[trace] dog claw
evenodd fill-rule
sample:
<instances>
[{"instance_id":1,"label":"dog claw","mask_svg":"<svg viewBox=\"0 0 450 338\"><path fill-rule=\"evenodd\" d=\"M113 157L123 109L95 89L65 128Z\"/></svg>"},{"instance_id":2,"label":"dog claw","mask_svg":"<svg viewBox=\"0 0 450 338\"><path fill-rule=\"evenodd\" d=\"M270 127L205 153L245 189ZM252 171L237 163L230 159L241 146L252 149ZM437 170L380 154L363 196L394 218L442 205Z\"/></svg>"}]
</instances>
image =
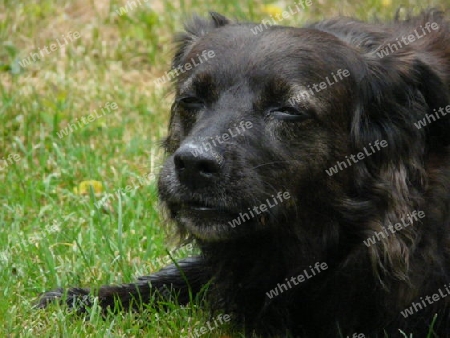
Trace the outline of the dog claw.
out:
<instances>
[{"instance_id":1,"label":"dog claw","mask_svg":"<svg viewBox=\"0 0 450 338\"><path fill-rule=\"evenodd\" d=\"M93 306L92 297L89 293L89 289L76 288L72 288L67 290L67 294L61 287L57 289L43 293L40 297L37 302L34 306L35 309L42 309L46 307L50 304L55 302L59 302L61 304L65 303L69 308L74 309L79 313L83 313L87 307Z\"/></svg>"},{"instance_id":2,"label":"dog claw","mask_svg":"<svg viewBox=\"0 0 450 338\"><path fill-rule=\"evenodd\" d=\"M64 291L61 287L57 289L43 293L40 297L37 302L33 307L33 308L38 309L44 308L51 303L52 303L59 300L60 301L64 293Z\"/></svg>"}]
</instances>

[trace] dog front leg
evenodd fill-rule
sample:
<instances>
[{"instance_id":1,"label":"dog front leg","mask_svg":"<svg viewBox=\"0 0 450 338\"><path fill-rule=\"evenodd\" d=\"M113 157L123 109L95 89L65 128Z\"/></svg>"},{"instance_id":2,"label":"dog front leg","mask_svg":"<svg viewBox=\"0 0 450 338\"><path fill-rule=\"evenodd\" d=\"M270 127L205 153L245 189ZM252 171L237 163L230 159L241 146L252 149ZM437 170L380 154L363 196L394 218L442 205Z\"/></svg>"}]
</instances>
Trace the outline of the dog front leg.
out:
<instances>
[{"instance_id":1,"label":"dog front leg","mask_svg":"<svg viewBox=\"0 0 450 338\"><path fill-rule=\"evenodd\" d=\"M157 302L161 300L167 301L176 299L180 304L187 304L192 296L193 298L211 278L210 270L206 265L201 257L191 257L179 261L178 263L170 265L155 273L148 276L139 277L136 283L117 285L107 285L99 287L97 295L100 306L105 309L109 307L115 309L115 303L118 302L124 309L133 308L139 308L141 304L146 303ZM89 307L93 305L95 295L87 288L68 288L65 302L69 307L74 309L81 314ZM58 289L44 293L40 298L36 307L43 308L53 301L61 301L64 297L65 293L64 289Z\"/></svg>"}]
</instances>

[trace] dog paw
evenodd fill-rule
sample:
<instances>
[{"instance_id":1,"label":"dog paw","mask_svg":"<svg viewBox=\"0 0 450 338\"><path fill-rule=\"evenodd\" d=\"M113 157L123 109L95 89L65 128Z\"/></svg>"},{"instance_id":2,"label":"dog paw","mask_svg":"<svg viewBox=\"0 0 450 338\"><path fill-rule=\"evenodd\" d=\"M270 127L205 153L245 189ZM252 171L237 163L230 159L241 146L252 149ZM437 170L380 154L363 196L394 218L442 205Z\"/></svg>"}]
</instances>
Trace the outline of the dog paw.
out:
<instances>
[{"instance_id":1,"label":"dog paw","mask_svg":"<svg viewBox=\"0 0 450 338\"><path fill-rule=\"evenodd\" d=\"M81 288L71 288L66 291L61 288L57 289L43 293L38 300L34 308L39 309L45 308L50 304L55 302L59 302L60 304L64 304L69 308L75 310L79 313L84 313L86 309L93 305L93 296L90 294L89 289Z\"/></svg>"}]
</instances>

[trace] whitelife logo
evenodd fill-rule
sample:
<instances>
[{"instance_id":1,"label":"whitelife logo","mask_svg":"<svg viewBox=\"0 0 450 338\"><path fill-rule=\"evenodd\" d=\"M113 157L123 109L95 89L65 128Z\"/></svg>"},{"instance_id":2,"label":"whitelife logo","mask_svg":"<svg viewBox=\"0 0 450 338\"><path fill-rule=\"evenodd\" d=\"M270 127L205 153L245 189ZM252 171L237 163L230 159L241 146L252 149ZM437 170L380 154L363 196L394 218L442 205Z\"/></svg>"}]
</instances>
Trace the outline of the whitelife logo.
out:
<instances>
[{"instance_id":1,"label":"whitelife logo","mask_svg":"<svg viewBox=\"0 0 450 338\"><path fill-rule=\"evenodd\" d=\"M199 327L201 328L196 328L193 333L188 337L192 338L195 338L211 332L216 329L220 326L230 321L232 317L228 314L220 314L211 322L212 321L207 321L205 326Z\"/></svg>"},{"instance_id":2,"label":"whitelife logo","mask_svg":"<svg viewBox=\"0 0 450 338\"><path fill-rule=\"evenodd\" d=\"M213 147L217 147L219 143L222 144L233 138L243 134L247 130L252 128L253 126L252 122L248 121L241 121L238 127L235 123L234 128L229 128L226 132L221 135L217 135L215 138L211 138L212 141L202 142L201 146L192 150L191 153L196 157L204 153L203 152L212 150ZM217 140L218 144L215 144Z\"/></svg>"},{"instance_id":3,"label":"whitelife logo","mask_svg":"<svg viewBox=\"0 0 450 338\"><path fill-rule=\"evenodd\" d=\"M299 90L296 96L288 100L291 105L295 105L295 104L303 101L304 100L308 99L321 91L331 86L349 76L350 76L350 72L346 69L342 70L343 69L337 69L336 74L333 72L328 76L325 77L324 81L310 85L306 87L302 87L302 90Z\"/></svg>"},{"instance_id":4,"label":"whitelife logo","mask_svg":"<svg viewBox=\"0 0 450 338\"><path fill-rule=\"evenodd\" d=\"M281 22L284 19L286 19L300 12L308 7L312 5L312 0L303 0L293 4L296 6L288 6L287 10L277 14L275 17L271 16L271 20L267 19L262 20L262 23L251 29L252 33L256 35L263 32L266 29Z\"/></svg>"},{"instance_id":5,"label":"whitelife logo","mask_svg":"<svg viewBox=\"0 0 450 338\"><path fill-rule=\"evenodd\" d=\"M306 269L302 273L297 276L293 276L289 279L285 277L286 283L278 283L276 288L273 289L266 293L267 297L271 299L292 288L315 276L319 273L328 269L327 263L322 263L316 262L314 266L315 267L309 266L310 270L309 269L310 275Z\"/></svg>"},{"instance_id":6,"label":"whitelife logo","mask_svg":"<svg viewBox=\"0 0 450 338\"><path fill-rule=\"evenodd\" d=\"M425 301L422 296L421 298L420 296L420 302L414 302L411 304L413 305L408 308L402 311L401 312L401 313L405 319L406 318L418 312L418 311L423 309L429 305L432 305L433 303L438 301L450 295L450 291L447 284L444 286L447 293L443 292L439 287L438 292L440 293L436 293L431 296L425 296Z\"/></svg>"},{"instance_id":7,"label":"whitelife logo","mask_svg":"<svg viewBox=\"0 0 450 338\"><path fill-rule=\"evenodd\" d=\"M372 151L372 153L368 151L366 147L362 148L364 152L360 152L356 155L352 154L349 159L348 156L345 156L347 163L344 161L337 161L335 166L324 170L330 176L337 173L341 170L348 168L348 166L352 166L353 163L358 163L358 160L362 160L366 158L366 156L370 156L377 151L381 150L380 145L383 149L388 146L387 140L381 140L383 141L376 140L373 147L371 143L369 143L369 146ZM357 161L355 157L359 158ZM376 149L375 151L374 146Z\"/></svg>"},{"instance_id":8,"label":"whitelife logo","mask_svg":"<svg viewBox=\"0 0 450 338\"><path fill-rule=\"evenodd\" d=\"M21 156L18 154L12 154L12 153L7 156L9 157L3 157L0 162L0 171L3 170L4 170L8 167L21 160ZM1 161L2 161L4 162L3 166Z\"/></svg>"},{"instance_id":9,"label":"whitelife logo","mask_svg":"<svg viewBox=\"0 0 450 338\"><path fill-rule=\"evenodd\" d=\"M387 228L383 227L382 226L383 230L375 233L375 235L363 241L366 246L369 247L382 239L385 239L390 236L391 232L393 234L411 225L416 221L425 217L424 211L418 211L414 210L411 214L408 214L400 219L402 223L396 223L393 225L390 223ZM410 221L408 222L404 221L406 217ZM388 231L389 228L389 233Z\"/></svg>"},{"instance_id":10,"label":"whitelife logo","mask_svg":"<svg viewBox=\"0 0 450 338\"><path fill-rule=\"evenodd\" d=\"M157 85L165 84L164 83L174 79L180 75L180 73L184 73L191 70L207 61L212 58L216 56L214 50L204 50L201 55L197 53L195 58L191 58L189 62L185 63L184 65L180 65L175 68L173 68L164 75L153 81Z\"/></svg>"},{"instance_id":11,"label":"whitelife logo","mask_svg":"<svg viewBox=\"0 0 450 338\"><path fill-rule=\"evenodd\" d=\"M38 48L40 52L31 52L29 57L22 60L18 62L21 67L24 68L28 66L32 63L42 59L45 55L49 55L50 53L55 51L59 48L65 47L67 45L80 37L80 33L76 31L74 32L69 32L67 37L63 34L61 38L63 40L63 44L59 39L56 39L56 43L52 43L48 46L44 46L44 48ZM45 50L46 54L43 54Z\"/></svg>"},{"instance_id":12,"label":"whitelife logo","mask_svg":"<svg viewBox=\"0 0 450 338\"><path fill-rule=\"evenodd\" d=\"M385 47L376 53L379 58L382 58L388 55L397 51L405 46L418 40L430 33L439 29L439 25L435 22L431 23L427 22L424 28L421 24L420 29L415 29L412 34L407 35L409 36L402 36L400 42L398 37L396 38L397 42L392 44L390 43ZM421 32L417 31L421 29Z\"/></svg>"},{"instance_id":13,"label":"whitelife logo","mask_svg":"<svg viewBox=\"0 0 450 338\"><path fill-rule=\"evenodd\" d=\"M289 192L278 192L276 198L273 194L272 197L273 205L270 199L266 199L266 203L262 203L262 204L258 206L254 206L252 209L248 208L249 213L243 212L245 213L240 213L238 218L233 219L233 220L228 222L231 227L234 228L239 225L240 225L246 221L256 217L256 215L259 215L271 208L276 207L274 206L278 205L278 200L281 204L285 200L289 199L291 197ZM251 211L254 210L255 214Z\"/></svg>"},{"instance_id":14,"label":"whitelife logo","mask_svg":"<svg viewBox=\"0 0 450 338\"><path fill-rule=\"evenodd\" d=\"M128 14L129 11L136 9L140 6L142 6L143 1L145 3L150 2L150 0L137 0L133 1L129 0L126 4L125 6L121 7L115 11L118 16L122 16L126 14ZM134 5L134 9L133 7Z\"/></svg>"},{"instance_id":15,"label":"whitelife logo","mask_svg":"<svg viewBox=\"0 0 450 338\"><path fill-rule=\"evenodd\" d=\"M66 127L57 133L57 134L60 139L90 123L111 112L111 110L115 110L118 109L118 105L114 102L107 102L104 107L100 109L101 111L101 115L98 114L96 110L86 116L80 117L81 121L78 121L78 117L74 120ZM103 109L106 108L106 112L105 109Z\"/></svg>"},{"instance_id":16,"label":"whitelife logo","mask_svg":"<svg viewBox=\"0 0 450 338\"><path fill-rule=\"evenodd\" d=\"M441 118L442 115L442 117L447 115L447 113L450 113L450 105L447 105L445 108L443 107L438 108L437 111L435 108L433 111L434 114L426 114L426 117L414 124L418 130L419 129L420 129L427 126L430 123L435 122Z\"/></svg>"}]
</instances>

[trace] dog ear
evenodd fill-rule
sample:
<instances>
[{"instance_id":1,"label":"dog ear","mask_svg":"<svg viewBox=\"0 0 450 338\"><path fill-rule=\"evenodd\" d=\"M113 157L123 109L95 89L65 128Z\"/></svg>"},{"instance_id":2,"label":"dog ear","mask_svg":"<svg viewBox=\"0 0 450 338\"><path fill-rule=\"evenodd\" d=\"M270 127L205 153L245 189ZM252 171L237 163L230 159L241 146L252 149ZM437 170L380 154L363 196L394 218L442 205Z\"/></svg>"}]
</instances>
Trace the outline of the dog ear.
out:
<instances>
[{"instance_id":1,"label":"dog ear","mask_svg":"<svg viewBox=\"0 0 450 338\"><path fill-rule=\"evenodd\" d=\"M382 59L373 57L373 53L367 60L367 67L359 85L364 112L355 118L365 118L367 122L385 123L389 121L394 123L382 126L389 129L403 130L412 135L425 135L427 151L435 151L450 144L450 113L445 111L450 103L450 97L447 86L444 81L432 67L418 57L414 57L409 53L399 52ZM357 120L352 126L356 142L363 135L364 128L360 131Z\"/></svg>"},{"instance_id":2,"label":"dog ear","mask_svg":"<svg viewBox=\"0 0 450 338\"><path fill-rule=\"evenodd\" d=\"M443 146L450 145L450 97L447 86L437 72L432 70L431 66L427 64L422 60L416 59L413 65L413 69L416 74L416 86L418 95L422 95L426 103L426 111L423 112L419 120L414 123L415 127L419 129L424 128L426 133L428 149L432 151Z\"/></svg>"},{"instance_id":3,"label":"dog ear","mask_svg":"<svg viewBox=\"0 0 450 338\"><path fill-rule=\"evenodd\" d=\"M358 85L358 98L351 126L351 136L352 152L357 153L366 148L372 154L354 166L355 173L354 178L357 199L352 201L354 215L372 215L369 219L364 220L359 216L349 216L364 224L362 234L363 238L372 238L377 232L382 238L377 243L368 247L374 270L382 282L386 284L390 277L398 281L408 282L409 259L418 235L417 228L420 224L404 226L405 222L413 211L419 212L423 203L421 197L425 188L426 178L424 163L427 153L443 147L450 143L450 114L419 128L418 121L425 119L427 114L434 114L435 110L450 104L445 84L432 67L410 53L399 51L390 57L376 58L373 54L365 58L366 66ZM376 140L388 142L385 148L371 148ZM402 230L393 233L387 228L398 223L402 224Z\"/></svg>"},{"instance_id":4,"label":"dog ear","mask_svg":"<svg viewBox=\"0 0 450 338\"><path fill-rule=\"evenodd\" d=\"M188 54L192 47L199 38L206 35L212 30L226 25L232 22L225 17L218 13L214 12L209 12L211 18L207 19L195 16L188 22L184 24L185 32L177 34L175 38L175 42L177 47L174 57L172 61L172 68L175 68L180 65L184 57Z\"/></svg>"},{"instance_id":5,"label":"dog ear","mask_svg":"<svg viewBox=\"0 0 450 338\"><path fill-rule=\"evenodd\" d=\"M199 38L206 35L213 30L231 23L227 18L215 12L210 12L210 18L206 19L195 16L190 21L185 24L185 32L176 35L175 40L176 50L172 62L172 70L183 64L183 60L193 47ZM175 116L174 111L175 104L172 104L171 115L169 125L169 134L161 144L167 153L173 153L180 144L180 125ZM173 77L179 81L181 76L179 77Z\"/></svg>"}]
</instances>

